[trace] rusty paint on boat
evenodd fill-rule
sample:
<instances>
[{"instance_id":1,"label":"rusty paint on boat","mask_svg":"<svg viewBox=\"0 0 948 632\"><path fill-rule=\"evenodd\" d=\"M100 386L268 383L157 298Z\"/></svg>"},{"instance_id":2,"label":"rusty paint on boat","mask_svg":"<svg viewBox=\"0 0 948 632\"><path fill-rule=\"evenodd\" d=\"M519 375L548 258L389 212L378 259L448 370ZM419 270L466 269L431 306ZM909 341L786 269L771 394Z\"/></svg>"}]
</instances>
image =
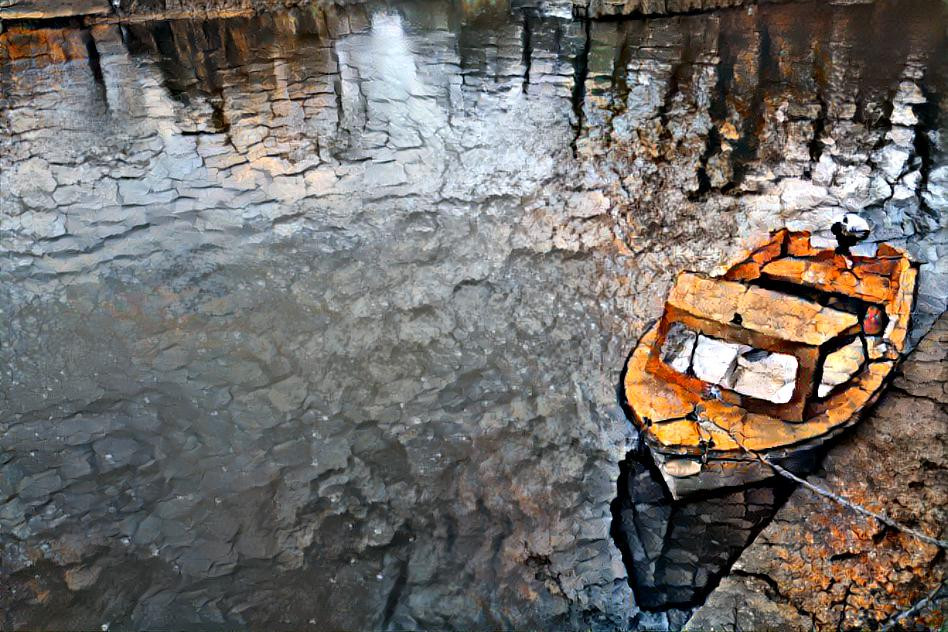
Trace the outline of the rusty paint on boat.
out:
<instances>
[{"instance_id":1,"label":"rusty paint on boat","mask_svg":"<svg viewBox=\"0 0 948 632\"><path fill-rule=\"evenodd\" d=\"M878 245L873 254L855 255L813 245L810 233L783 230L773 233L768 241L717 278L687 271L680 274L669 295L661 319L643 336L628 359L623 382L625 404L675 498L703 490L746 485L773 476L773 470L756 459L755 453L793 470L805 470L819 447L858 420L860 412L876 400L905 349L919 267L902 251L886 244Z\"/></svg>"}]
</instances>

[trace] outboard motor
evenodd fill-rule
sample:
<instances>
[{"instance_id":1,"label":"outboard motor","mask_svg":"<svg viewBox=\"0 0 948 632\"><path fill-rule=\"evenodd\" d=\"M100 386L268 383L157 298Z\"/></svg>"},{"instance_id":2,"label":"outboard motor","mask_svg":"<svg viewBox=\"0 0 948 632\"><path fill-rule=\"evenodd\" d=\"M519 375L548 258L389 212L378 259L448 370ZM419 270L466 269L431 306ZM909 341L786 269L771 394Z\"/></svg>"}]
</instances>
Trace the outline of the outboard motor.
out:
<instances>
[{"instance_id":1,"label":"outboard motor","mask_svg":"<svg viewBox=\"0 0 948 632\"><path fill-rule=\"evenodd\" d=\"M868 237L870 233L870 227L866 220L859 216L853 213L846 213L841 221L835 223L831 226L831 230L837 241L836 253L843 255L850 256L850 248L854 246Z\"/></svg>"}]
</instances>

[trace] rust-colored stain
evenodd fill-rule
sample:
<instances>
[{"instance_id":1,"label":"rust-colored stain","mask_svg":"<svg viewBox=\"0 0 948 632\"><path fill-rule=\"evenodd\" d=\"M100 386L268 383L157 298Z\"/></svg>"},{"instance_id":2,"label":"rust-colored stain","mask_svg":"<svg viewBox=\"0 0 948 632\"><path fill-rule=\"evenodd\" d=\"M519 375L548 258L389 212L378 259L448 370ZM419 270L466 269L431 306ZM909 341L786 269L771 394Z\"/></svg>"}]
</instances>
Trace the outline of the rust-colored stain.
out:
<instances>
[{"instance_id":1,"label":"rust-colored stain","mask_svg":"<svg viewBox=\"0 0 948 632\"><path fill-rule=\"evenodd\" d=\"M907 609L944 578L942 572L933 567L939 556L938 548L897 532L884 532L872 521L856 518L844 508L828 507L826 511L812 514L813 527L795 553L788 554L788 548L783 546L775 550L785 558L781 563L794 581L781 584L784 596L803 610L814 614L818 629L858 629L864 627L868 621L881 622ZM937 608L916 617L913 623L926 629L938 629L944 622L943 613ZM795 526L775 524L769 536L774 541L790 541L798 536ZM877 500L866 494L861 495L851 488L847 492L851 500L865 506L878 505ZM841 621L837 617L840 603L844 606Z\"/></svg>"},{"instance_id":2,"label":"rust-colored stain","mask_svg":"<svg viewBox=\"0 0 948 632\"><path fill-rule=\"evenodd\" d=\"M33 29L25 26L13 25L0 33L0 61L5 62L23 60L28 60L31 65L42 66L53 63L59 63L88 57L86 43L83 37L83 32L78 29L58 28Z\"/></svg>"},{"instance_id":3,"label":"rust-colored stain","mask_svg":"<svg viewBox=\"0 0 948 632\"><path fill-rule=\"evenodd\" d=\"M641 340L629 358L624 384L626 401L636 425L641 429L670 485L704 470L700 489L735 483L726 476L729 469L750 459L747 450L788 458L796 449L816 445L857 420L859 412L875 400L904 348L918 270L905 253L887 245L879 245L874 256L845 255L812 246L809 233L781 230L718 278L689 272L680 274L668 298L662 318ZM694 366L673 368L663 357L663 347L672 327L683 327L705 338L794 359L797 367L792 388L785 401L777 402L742 393L698 377ZM832 373L828 356L861 340L863 362L843 383L819 383ZM725 475L718 485L707 464L718 463Z\"/></svg>"}]
</instances>

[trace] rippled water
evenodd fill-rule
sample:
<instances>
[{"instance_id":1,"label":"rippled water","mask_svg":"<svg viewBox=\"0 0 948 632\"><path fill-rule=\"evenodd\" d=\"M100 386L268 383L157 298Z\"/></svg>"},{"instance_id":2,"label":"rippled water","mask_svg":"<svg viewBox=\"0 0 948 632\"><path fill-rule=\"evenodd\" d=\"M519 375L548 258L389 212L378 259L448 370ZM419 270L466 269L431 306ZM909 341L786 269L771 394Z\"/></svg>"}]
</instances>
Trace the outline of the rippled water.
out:
<instances>
[{"instance_id":1,"label":"rippled water","mask_svg":"<svg viewBox=\"0 0 948 632\"><path fill-rule=\"evenodd\" d=\"M841 50L871 65L874 55L845 43L864 15L891 17L898 8L825 10L812 32L796 32L797 9L742 10L682 18L587 23L497 4L432 2L303 9L244 18L136 22L119 25L13 25L4 33L2 175L4 237L0 291L3 312L0 516L7 624L31 627L278 625L363 628L619 625L636 616L620 554L609 535L619 462L634 439L615 396L620 367L636 335L656 316L670 278L679 268L718 266L740 248L739 236L795 222L819 222L831 209L829 200L787 211L767 210L765 180L808 176L818 160L803 129L854 144L846 169L887 132L871 123L856 135L826 113L847 105L844 89L811 99L812 76L844 88L854 72ZM938 38L921 32L873 72L886 90L864 88L858 110L865 121L905 78L936 86L924 68ZM938 251L945 238L915 206L891 233L921 253ZM929 257L923 300L943 301L935 257ZM761 125L773 105L789 123L771 136ZM940 158L935 148L916 149L927 179ZM747 72L745 50L756 50L762 61ZM732 150L712 126L737 133ZM883 202L873 206L887 221L896 212ZM728 170L713 164L734 152Z\"/></svg>"},{"instance_id":2,"label":"rippled water","mask_svg":"<svg viewBox=\"0 0 948 632\"><path fill-rule=\"evenodd\" d=\"M593 218L586 247L557 248L552 233L558 218L533 210L572 157L571 61L564 50L535 56L526 72L522 18L488 16L485 26L458 29L459 16L445 4L331 14L316 11L211 22L160 22L91 31L99 58L16 68L8 77L17 154L40 155L60 187L21 193L34 231L16 234L6 257L4 291L10 336L4 348L7 474L29 519L16 525L6 551L25 560L40 542L53 542L43 554L62 566L75 562L63 549L79 548L81 558L106 552L91 603L49 576L50 603L19 606L31 625L61 626L74 615L87 626L110 620L162 626L177 622L268 621L355 627L465 621L500 626L529 619L522 578L506 570L554 550L548 531L600 533L586 556L606 570L617 555L607 538L609 511L586 500L614 495L609 474L628 432L613 395L627 325L611 297L623 276L621 262L607 254L609 227ZM533 43L565 41L570 25L539 21ZM488 603L459 587L496 584ZM49 200L66 208L47 224L38 225ZM23 166L16 186L32 186Z\"/></svg>"}]
</instances>

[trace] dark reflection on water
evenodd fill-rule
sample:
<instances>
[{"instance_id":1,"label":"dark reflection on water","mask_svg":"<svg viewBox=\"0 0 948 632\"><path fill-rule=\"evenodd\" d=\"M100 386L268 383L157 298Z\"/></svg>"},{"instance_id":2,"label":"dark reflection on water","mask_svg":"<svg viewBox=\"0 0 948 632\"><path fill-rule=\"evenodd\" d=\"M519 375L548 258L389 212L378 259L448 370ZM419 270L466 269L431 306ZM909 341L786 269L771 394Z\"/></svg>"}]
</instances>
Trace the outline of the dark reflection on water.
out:
<instances>
[{"instance_id":1,"label":"dark reflection on water","mask_svg":"<svg viewBox=\"0 0 948 632\"><path fill-rule=\"evenodd\" d=\"M927 257L921 301L932 314L944 300L930 252L937 251L932 207L897 193L914 171L930 182L942 150L912 135L940 122L936 98L906 104L898 95L937 92L942 71L927 65L941 41L924 17L938 2L833 8L802 3L665 19L582 22L492 3L417 2L300 9L239 18L6 30L1 73L4 109L0 158L4 232L0 298L9 333L0 350L0 500L7 623L22 627L232 627L238 624L362 628L583 626L617 628L637 617L619 553L609 535L618 466L632 438L614 391L628 346L658 310L672 275L682 267L710 269L738 251L738 235L794 221L809 224L872 195L880 167L868 157L894 133L913 147L887 192L913 202L865 201L888 235ZM632 569L640 606L681 604L723 567L720 550L690 547L702 515L681 510L669 519L671 562L655 562L653 536L637 536L646 561ZM717 525L730 557L768 515L770 504L754 496L728 505L750 514ZM835 164L825 195L772 192L782 181L820 177ZM628 507L662 513L668 506L642 478ZM867 43L893 40L888 53Z\"/></svg>"},{"instance_id":2,"label":"dark reflection on water","mask_svg":"<svg viewBox=\"0 0 948 632\"><path fill-rule=\"evenodd\" d=\"M739 489L728 489L704 494L700 497L674 500L663 483L661 476L647 452L633 451L623 463L618 486L619 496L614 507L614 535L630 569L630 580L641 608L650 612L670 612L673 617L702 603L737 557L764 527L793 490L793 485L781 479Z\"/></svg>"}]
</instances>

